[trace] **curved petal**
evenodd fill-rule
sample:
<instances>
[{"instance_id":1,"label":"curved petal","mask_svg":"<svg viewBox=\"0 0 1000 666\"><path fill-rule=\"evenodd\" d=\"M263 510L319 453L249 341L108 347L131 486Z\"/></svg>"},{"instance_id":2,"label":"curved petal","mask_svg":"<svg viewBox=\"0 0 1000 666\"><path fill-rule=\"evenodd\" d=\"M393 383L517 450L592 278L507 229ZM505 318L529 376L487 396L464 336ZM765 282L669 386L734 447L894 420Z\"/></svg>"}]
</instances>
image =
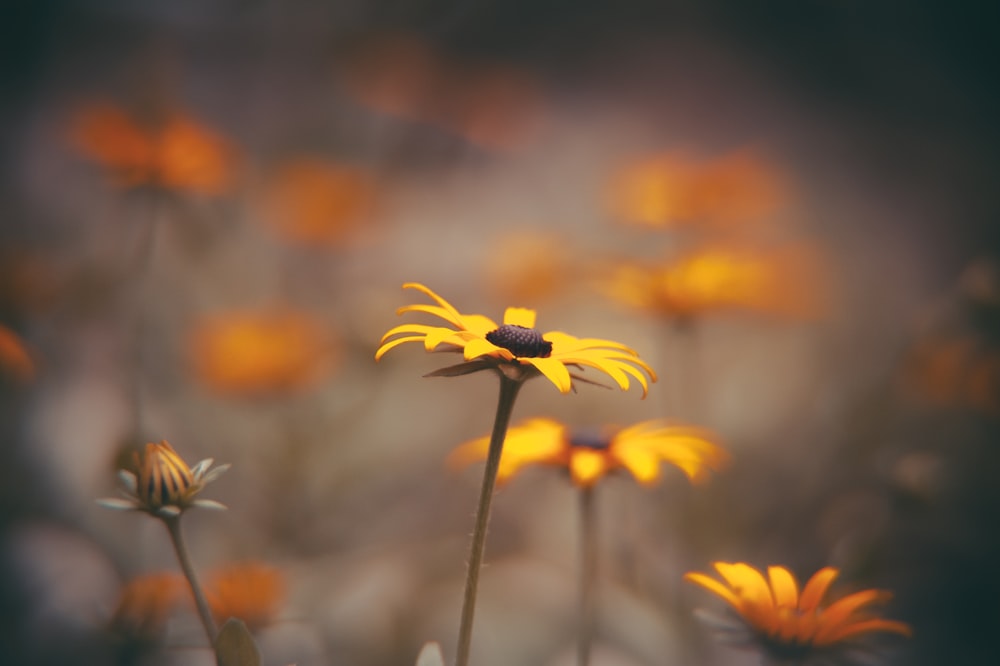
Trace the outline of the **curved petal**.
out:
<instances>
[{"instance_id":1,"label":"curved petal","mask_svg":"<svg viewBox=\"0 0 1000 666\"><path fill-rule=\"evenodd\" d=\"M795 578L787 568L780 566L768 566L768 575L772 592L776 606L797 609L798 603L798 587Z\"/></svg>"},{"instance_id":2,"label":"curved petal","mask_svg":"<svg viewBox=\"0 0 1000 666\"><path fill-rule=\"evenodd\" d=\"M873 603L886 601L891 595L883 590L868 589L857 592L840 599L829 606L820 613L819 619L820 627L815 637L815 641L822 641L829 635L837 631L850 620L852 614L865 606Z\"/></svg>"},{"instance_id":3,"label":"curved petal","mask_svg":"<svg viewBox=\"0 0 1000 666\"><path fill-rule=\"evenodd\" d=\"M770 587L760 571L744 563L734 563L716 562L715 567L723 578L743 601L743 614L746 620L755 627L772 635L776 633L777 625L777 618L775 614L774 603Z\"/></svg>"},{"instance_id":4,"label":"curved petal","mask_svg":"<svg viewBox=\"0 0 1000 666\"><path fill-rule=\"evenodd\" d=\"M442 317L450 321L456 325L460 325L461 317L460 313L449 303L423 284L410 282L402 285L402 289L414 289L426 295L436 302L447 315Z\"/></svg>"},{"instance_id":5,"label":"curved petal","mask_svg":"<svg viewBox=\"0 0 1000 666\"><path fill-rule=\"evenodd\" d=\"M465 360L471 360L483 356L490 356L509 360L513 360L513 355L509 350L499 347L488 341L482 338L475 337L467 341L464 346L464 356Z\"/></svg>"},{"instance_id":6,"label":"curved petal","mask_svg":"<svg viewBox=\"0 0 1000 666\"><path fill-rule=\"evenodd\" d=\"M569 371L563 363L550 357L546 358L527 357L519 359L522 363L527 363L533 366L537 369L558 388L561 393L568 393L572 388L572 380Z\"/></svg>"},{"instance_id":7,"label":"curved petal","mask_svg":"<svg viewBox=\"0 0 1000 666\"><path fill-rule=\"evenodd\" d=\"M836 630L830 632L821 644L817 636L817 645L830 645L861 634L876 632L890 632L900 634L907 637L912 636L912 629L908 624L897 621L874 618L853 623L843 625Z\"/></svg>"},{"instance_id":8,"label":"curved petal","mask_svg":"<svg viewBox=\"0 0 1000 666\"><path fill-rule=\"evenodd\" d=\"M503 323L506 325L514 325L532 329L535 327L536 315L536 311L531 309L515 307L508 307L504 314Z\"/></svg>"},{"instance_id":9,"label":"curved petal","mask_svg":"<svg viewBox=\"0 0 1000 666\"><path fill-rule=\"evenodd\" d=\"M699 585L715 594L723 599L733 607L737 612L741 611L742 604L740 598L729 588L717 580L702 573L694 572L689 572L684 575L684 579Z\"/></svg>"},{"instance_id":10,"label":"curved petal","mask_svg":"<svg viewBox=\"0 0 1000 666\"><path fill-rule=\"evenodd\" d=\"M830 586L839 574L839 570L833 567L824 567L812 576L803 589L799 601L799 611L804 614L814 612L819 605L826 594Z\"/></svg>"},{"instance_id":11,"label":"curved petal","mask_svg":"<svg viewBox=\"0 0 1000 666\"><path fill-rule=\"evenodd\" d=\"M661 475L659 457L653 452L640 446L625 446L617 445L613 442L610 448L612 454L633 476L642 485L653 485L658 481Z\"/></svg>"},{"instance_id":12,"label":"curved petal","mask_svg":"<svg viewBox=\"0 0 1000 666\"><path fill-rule=\"evenodd\" d=\"M401 337L385 343L380 346L376 352L375 356L375 360L378 361L389 351L399 345L408 342L418 342L424 340L425 336L419 335L412 335L414 336Z\"/></svg>"}]
</instances>

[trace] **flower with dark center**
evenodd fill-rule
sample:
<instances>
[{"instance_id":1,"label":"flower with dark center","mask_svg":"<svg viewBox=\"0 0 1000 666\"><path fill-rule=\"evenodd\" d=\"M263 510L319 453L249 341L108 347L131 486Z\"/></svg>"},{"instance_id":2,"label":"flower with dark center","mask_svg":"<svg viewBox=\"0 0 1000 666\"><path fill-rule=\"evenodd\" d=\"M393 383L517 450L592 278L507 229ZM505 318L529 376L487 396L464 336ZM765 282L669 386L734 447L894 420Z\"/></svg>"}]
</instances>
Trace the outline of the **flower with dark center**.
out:
<instances>
[{"instance_id":1,"label":"flower with dark center","mask_svg":"<svg viewBox=\"0 0 1000 666\"><path fill-rule=\"evenodd\" d=\"M661 478L661 464L665 462L677 466L694 484L707 479L709 472L720 470L728 461L729 455L713 442L713 437L707 432L694 427L669 425L660 421L646 421L621 430L573 432L568 426L551 419L535 418L509 429L504 445L498 475L498 482L505 482L525 467L535 465L557 466L568 470L575 485L589 488L599 480L617 470L624 469L643 485L654 485ZM450 466L461 467L486 458L489 438L485 437L465 443L454 450L448 460Z\"/></svg>"},{"instance_id":2,"label":"flower with dark center","mask_svg":"<svg viewBox=\"0 0 1000 666\"><path fill-rule=\"evenodd\" d=\"M536 311L524 308L506 308L502 324L480 314L464 315L435 293L421 284L409 283L403 287L417 290L434 300L436 305L419 304L402 307L396 313L421 312L443 319L449 325L404 324L393 328L384 335L375 356L376 360L398 345L409 342L422 342L426 351L447 350L462 351L465 363L436 371L431 375L440 376L460 375L487 369L494 369L517 381L544 374L563 394L573 389L573 379L593 383L581 376L571 374L569 368L590 367L609 375L622 390L628 390L633 379L639 383L645 397L649 381L656 381L656 374L631 348L613 341L594 338L579 338L557 331L541 334L535 328Z\"/></svg>"}]
</instances>

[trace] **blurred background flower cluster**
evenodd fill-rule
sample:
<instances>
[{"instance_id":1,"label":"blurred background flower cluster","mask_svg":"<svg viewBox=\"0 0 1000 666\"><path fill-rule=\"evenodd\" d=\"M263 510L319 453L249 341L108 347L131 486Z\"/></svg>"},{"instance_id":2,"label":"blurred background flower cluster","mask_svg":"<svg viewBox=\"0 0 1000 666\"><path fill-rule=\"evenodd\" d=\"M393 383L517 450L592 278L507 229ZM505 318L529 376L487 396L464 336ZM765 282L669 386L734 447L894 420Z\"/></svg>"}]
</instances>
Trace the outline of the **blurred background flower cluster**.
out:
<instances>
[{"instance_id":1,"label":"blurred background flower cluster","mask_svg":"<svg viewBox=\"0 0 1000 666\"><path fill-rule=\"evenodd\" d=\"M7 661L20 664L211 663L163 532L142 516L102 511L93 501L113 491L116 468L144 443L167 439L188 461L209 457L233 466L211 489L229 513L195 512L187 523L189 545L217 610L237 608L256 634L268 664L411 664L425 640L453 649L478 472L447 470L443 462L455 445L488 432L496 388L488 373L444 381L419 376L440 366L420 353L372 359L410 280L430 285L461 310L499 317L507 304L539 309L539 327L619 340L636 349L661 377L646 400L585 385L569 399L540 381L524 389L513 418L550 417L584 428L664 418L711 428L733 458L728 469L694 489L672 468L654 489L613 478L600 487L601 552L594 664L752 664L755 657L712 645L691 616L704 597L681 577L716 560L784 564L801 576L833 564L854 584L894 590L890 615L912 625L915 636L897 651L898 664L993 663L997 652L1000 539L1000 290L999 89L992 73L998 12L977 3L650 1L178 1L16 2L0 28L0 639ZM495 501L472 657L481 666L573 663L575 498L567 480L539 468L503 487Z\"/></svg>"}]
</instances>

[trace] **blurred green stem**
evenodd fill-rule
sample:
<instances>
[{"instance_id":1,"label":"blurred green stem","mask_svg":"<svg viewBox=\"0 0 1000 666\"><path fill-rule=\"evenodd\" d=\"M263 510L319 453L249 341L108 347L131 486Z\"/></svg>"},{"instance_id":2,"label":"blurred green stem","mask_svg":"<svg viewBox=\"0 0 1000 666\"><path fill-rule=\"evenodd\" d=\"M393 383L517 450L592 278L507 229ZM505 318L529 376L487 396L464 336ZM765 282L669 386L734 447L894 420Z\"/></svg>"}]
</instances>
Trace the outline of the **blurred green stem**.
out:
<instances>
[{"instance_id":1,"label":"blurred green stem","mask_svg":"<svg viewBox=\"0 0 1000 666\"><path fill-rule=\"evenodd\" d=\"M198 582L183 540L180 524L180 515L162 519L167 527L177 556L182 569L191 589L195 602L197 610L210 645L214 649L216 639L218 631L201 587Z\"/></svg>"},{"instance_id":2,"label":"blurred green stem","mask_svg":"<svg viewBox=\"0 0 1000 666\"><path fill-rule=\"evenodd\" d=\"M594 625L594 611L593 586L596 572L597 556L597 544L594 505L594 491L592 487L584 487L579 490L580 508L580 544L581 550L579 592L579 611L578 666L589 666Z\"/></svg>"},{"instance_id":3,"label":"blurred green stem","mask_svg":"<svg viewBox=\"0 0 1000 666\"><path fill-rule=\"evenodd\" d=\"M495 420L490 441L470 551L460 627L456 660L456 666L467 666L471 644L471 639L479 575L483 556L492 499L504 441L516 397L523 380L510 378L499 372L500 390Z\"/></svg>"}]
</instances>

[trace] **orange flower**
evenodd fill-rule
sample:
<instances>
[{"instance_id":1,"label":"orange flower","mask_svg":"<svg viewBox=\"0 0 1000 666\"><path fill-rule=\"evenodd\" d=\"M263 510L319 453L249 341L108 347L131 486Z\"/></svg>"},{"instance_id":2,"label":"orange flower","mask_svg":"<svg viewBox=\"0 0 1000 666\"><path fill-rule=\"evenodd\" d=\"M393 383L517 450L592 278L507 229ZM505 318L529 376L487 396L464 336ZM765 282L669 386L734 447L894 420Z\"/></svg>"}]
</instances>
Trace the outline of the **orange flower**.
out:
<instances>
[{"instance_id":1,"label":"orange flower","mask_svg":"<svg viewBox=\"0 0 1000 666\"><path fill-rule=\"evenodd\" d=\"M821 262L815 249L807 245L799 244L759 250L741 247L710 247L695 251L663 264L643 264L626 261L611 268L608 278L598 287L613 298L632 307L660 314L682 318L705 312L726 309L747 310L798 318L812 318L822 315L828 307L829 297Z\"/></svg>"},{"instance_id":2,"label":"orange flower","mask_svg":"<svg viewBox=\"0 0 1000 666\"><path fill-rule=\"evenodd\" d=\"M800 661L815 652L833 649L867 634L887 632L910 636L911 628L905 623L880 618L869 610L870 605L887 601L892 595L885 590L869 589L856 592L827 605L821 603L839 572L836 568L826 567L814 574L801 591L795 578L785 567L768 566L767 578L758 570L745 563L714 562L714 566L723 582L702 573L688 572L685 579L701 586L719 596L730 605L765 652L777 660Z\"/></svg>"},{"instance_id":3,"label":"orange flower","mask_svg":"<svg viewBox=\"0 0 1000 666\"><path fill-rule=\"evenodd\" d=\"M20 337L10 329L0 323L0 369L18 381L27 382L34 378L35 372L35 365L24 344Z\"/></svg>"},{"instance_id":4,"label":"orange flower","mask_svg":"<svg viewBox=\"0 0 1000 666\"><path fill-rule=\"evenodd\" d=\"M282 165L266 187L265 196L267 219L274 229L287 239L309 245L334 246L342 245L363 225L371 221L375 198L375 187L372 177L366 172L358 168L339 165L313 158L300 158Z\"/></svg>"},{"instance_id":5,"label":"orange flower","mask_svg":"<svg viewBox=\"0 0 1000 666\"><path fill-rule=\"evenodd\" d=\"M537 82L528 72L512 66L489 63L456 62L422 39L413 35L397 34L373 40L363 45L343 68L343 81L354 98L375 111L436 127L457 135L477 146L491 150L509 150L522 146L540 126L542 119L542 100Z\"/></svg>"},{"instance_id":6,"label":"orange flower","mask_svg":"<svg viewBox=\"0 0 1000 666\"><path fill-rule=\"evenodd\" d=\"M255 562L249 562L241 564L234 564L215 572L210 576L206 586L206 597L210 608L217 622L221 625L231 616L243 621L251 631L258 631L273 622L286 598L286 581L281 571L268 565Z\"/></svg>"},{"instance_id":7,"label":"orange flower","mask_svg":"<svg viewBox=\"0 0 1000 666\"><path fill-rule=\"evenodd\" d=\"M331 335L322 324L306 313L280 308L254 311L236 311L216 314L206 318L195 327L190 337L192 362L196 376L208 386L219 393L241 395L257 395L305 388L312 385L328 373L335 359Z\"/></svg>"},{"instance_id":8,"label":"orange flower","mask_svg":"<svg viewBox=\"0 0 1000 666\"><path fill-rule=\"evenodd\" d=\"M728 455L713 443L709 434L697 428L667 425L658 421L650 421L596 435L573 433L568 426L550 419L535 418L509 430L505 439L497 477L498 483L504 483L524 467L532 465L551 465L567 469L574 483L583 488L592 487L598 480L615 471L624 469L643 485L653 485L660 480L661 464L665 462L677 466L694 484L706 480L710 470L718 471L728 460ZM484 437L462 444L449 455L448 462L450 466L464 466L472 462L486 460L490 437Z\"/></svg>"},{"instance_id":9,"label":"orange flower","mask_svg":"<svg viewBox=\"0 0 1000 666\"><path fill-rule=\"evenodd\" d=\"M651 227L672 227L694 223L726 228L745 223L758 222L778 211L788 201L787 187L781 174L774 168L749 151L738 151L713 160L697 160L678 153L665 153L644 158L628 164L612 177L609 189L610 208L616 219L626 223Z\"/></svg>"},{"instance_id":10,"label":"orange flower","mask_svg":"<svg viewBox=\"0 0 1000 666\"><path fill-rule=\"evenodd\" d=\"M154 129L141 127L121 109L108 103L95 103L85 107L76 114L71 131L71 140L81 153L108 169L117 185L125 188L150 185L172 190L183 190L210 195L218 195L230 189L234 167L233 151L227 143L213 132L183 114L170 115Z\"/></svg>"},{"instance_id":11,"label":"orange flower","mask_svg":"<svg viewBox=\"0 0 1000 666\"><path fill-rule=\"evenodd\" d=\"M136 577L125 585L121 592L117 606L111 621L112 628L118 633L130 638L141 640L156 640L162 637L169 616L183 598L187 589L185 580L179 574L167 573L155 573Z\"/></svg>"},{"instance_id":12,"label":"orange flower","mask_svg":"<svg viewBox=\"0 0 1000 666\"><path fill-rule=\"evenodd\" d=\"M525 229L509 231L487 243L490 247L484 268L491 290L506 302L516 302L528 305L535 305L564 291L577 277L576 264L567 248L566 239Z\"/></svg>"}]
</instances>

